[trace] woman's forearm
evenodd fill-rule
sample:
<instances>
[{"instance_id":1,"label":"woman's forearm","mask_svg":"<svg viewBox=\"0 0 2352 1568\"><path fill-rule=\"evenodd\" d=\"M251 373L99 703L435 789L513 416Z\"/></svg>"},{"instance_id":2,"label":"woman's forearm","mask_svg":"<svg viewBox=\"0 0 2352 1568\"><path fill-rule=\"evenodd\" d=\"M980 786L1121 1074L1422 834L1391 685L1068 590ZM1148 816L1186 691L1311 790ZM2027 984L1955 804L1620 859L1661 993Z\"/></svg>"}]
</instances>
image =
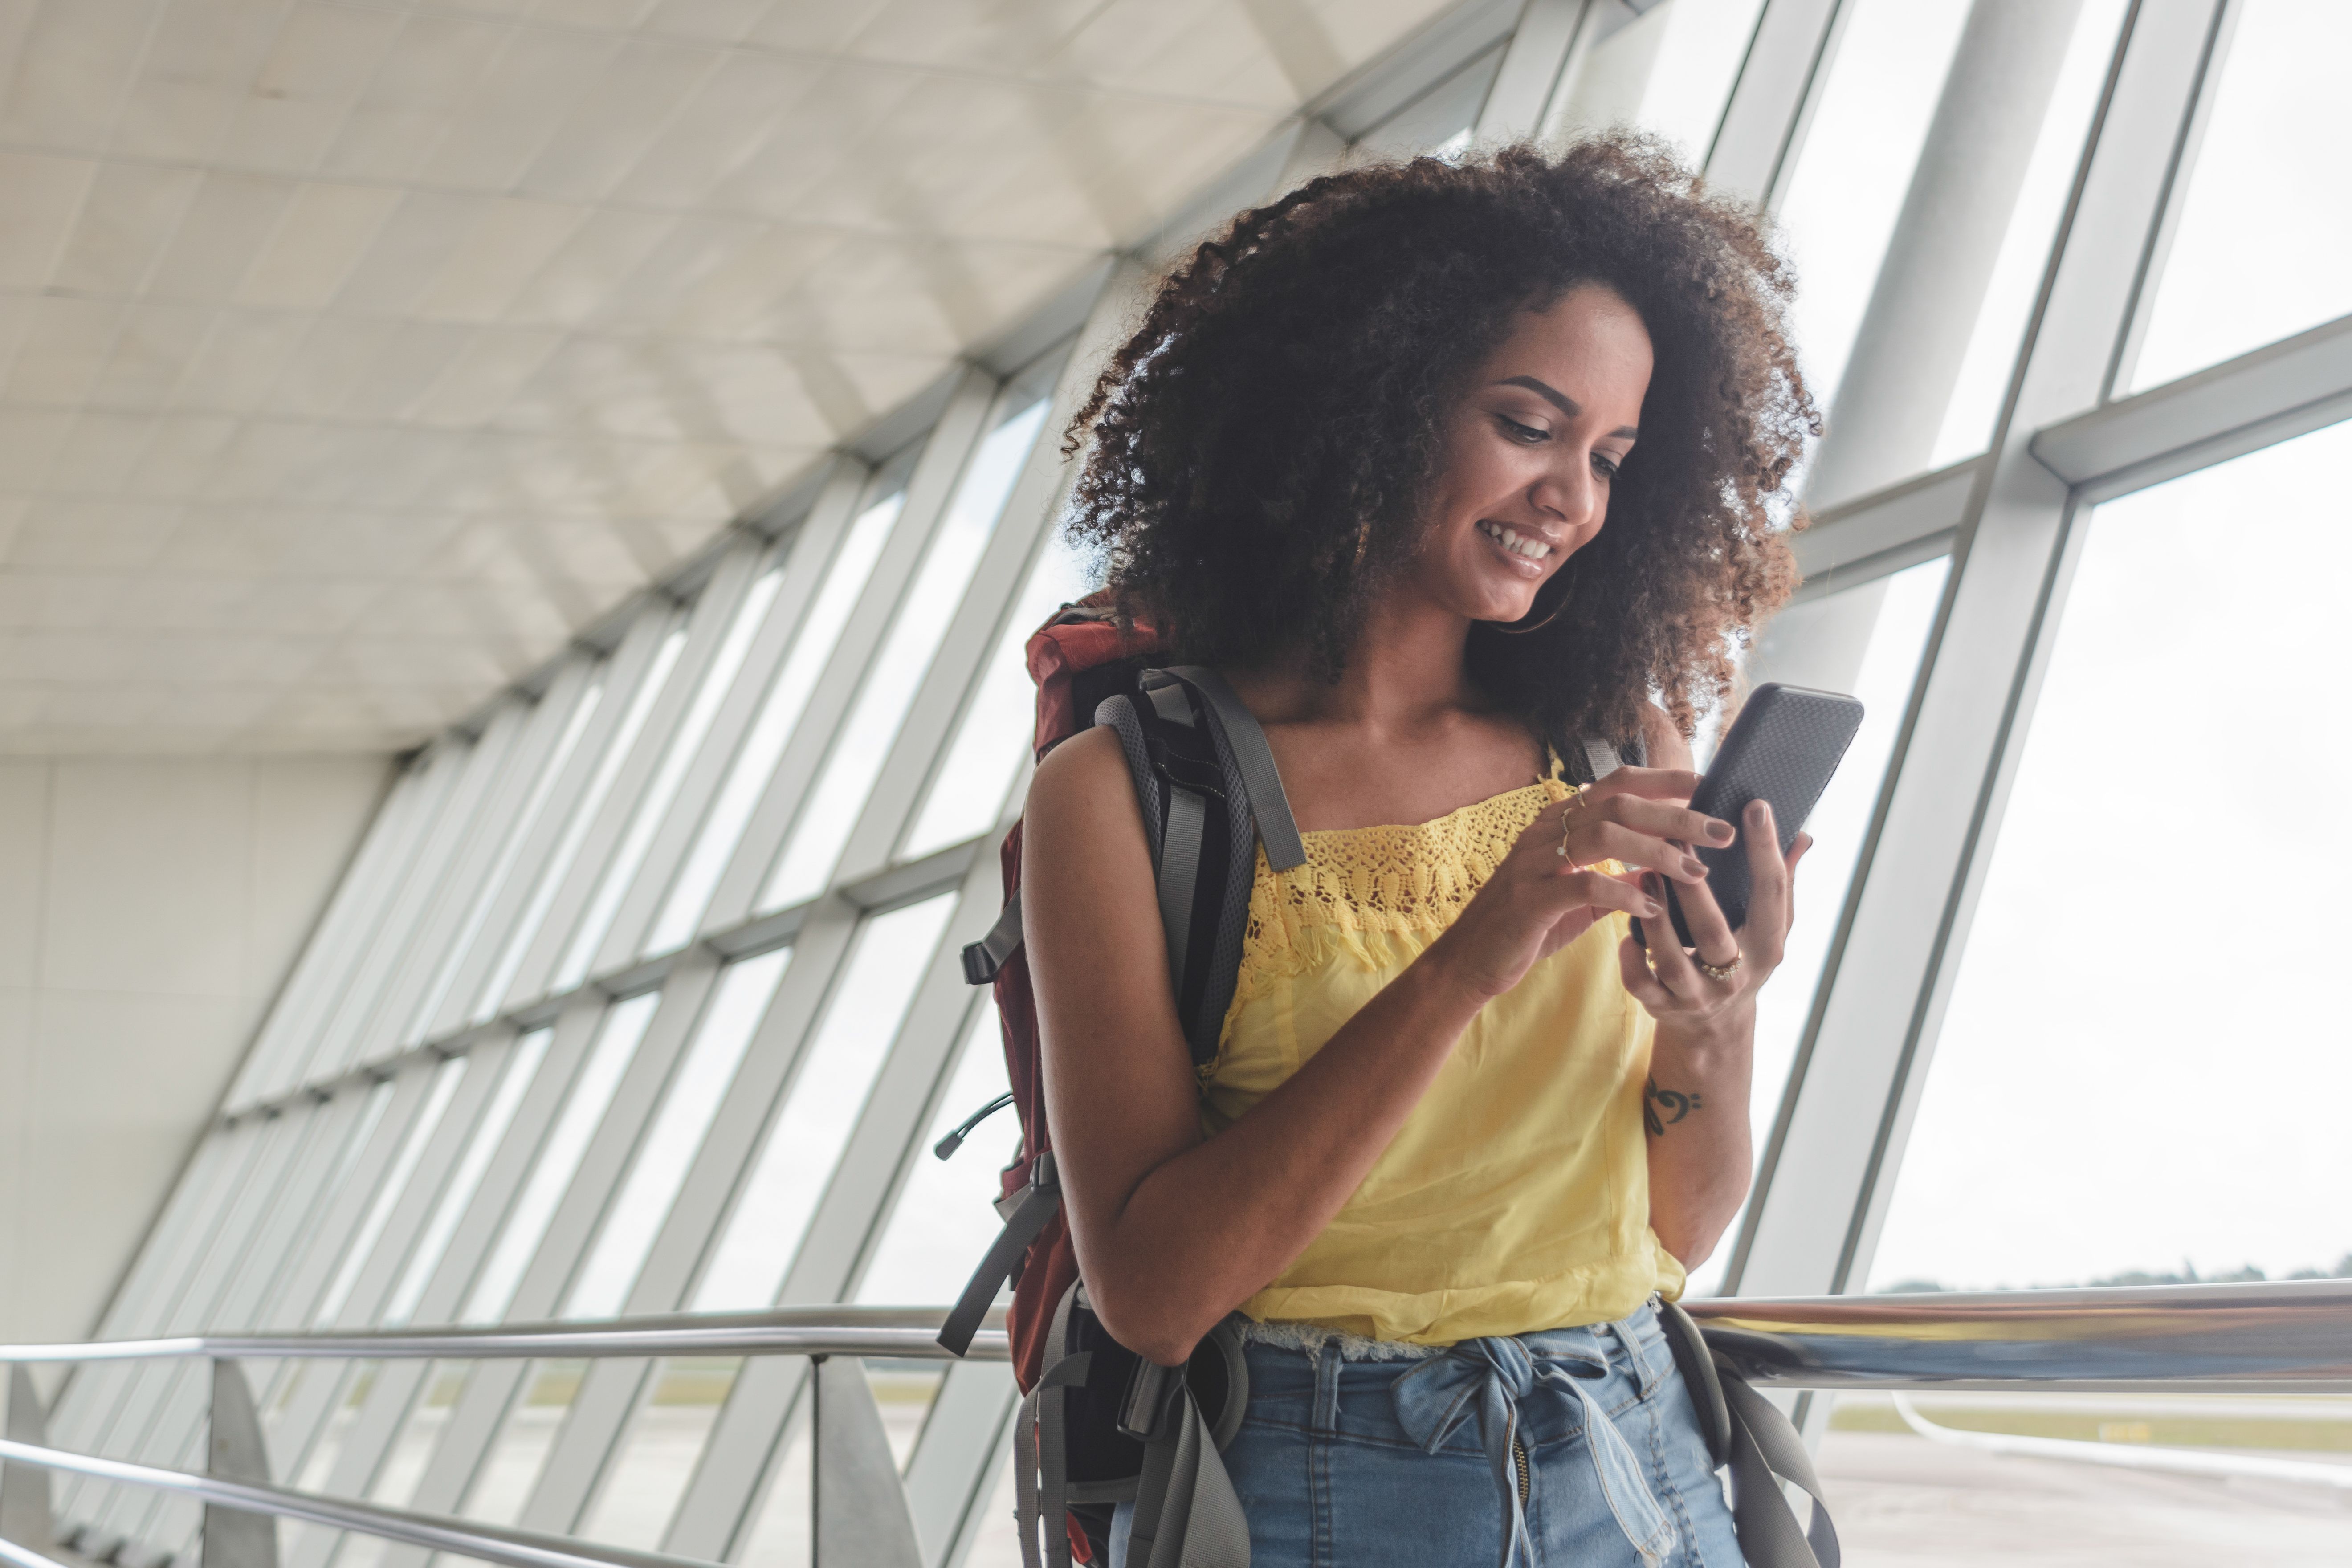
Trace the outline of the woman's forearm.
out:
<instances>
[{"instance_id":1,"label":"woman's forearm","mask_svg":"<svg viewBox=\"0 0 2352 1568\"><path fill-rule=\"evenodd\" d=\"M1153 1167L1089 1240L1088 1277L1097 1307L1123 1342L1163 1363L1181 1360L1215 1322L1286 1268L1335 1216L1408 1119L1485 999L1454 979L1441 950L1433 949L1391 982L1281 1085L1225 1130Z\"/></svg>"},{"instance_id":2,"label":"woman's forearm","mask_svg":"<svg viewBox=\"0 0 2352 1568\"><path fill-rule=\"evenodd\" d=\"M1687 1036L1662 1024L1654 1043L1644 1101L1652 1227L1669 1252L1689 1268L1709 1257L1747 1194L1753 1165L1749 1108L1753 1054L1754 1010L1752 1002L1736 1018L1718 1020L1703 1033Z\"/></svg>"}]
</instances>

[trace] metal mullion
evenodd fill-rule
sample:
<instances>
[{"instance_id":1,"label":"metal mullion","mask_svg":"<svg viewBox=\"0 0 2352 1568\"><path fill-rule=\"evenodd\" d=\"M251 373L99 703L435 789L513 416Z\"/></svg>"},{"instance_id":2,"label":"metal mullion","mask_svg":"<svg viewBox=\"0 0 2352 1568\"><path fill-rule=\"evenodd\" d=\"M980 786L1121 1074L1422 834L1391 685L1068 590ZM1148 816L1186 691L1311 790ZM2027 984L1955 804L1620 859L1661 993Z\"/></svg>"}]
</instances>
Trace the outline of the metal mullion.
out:
<instances>
[{"instance_id":1,"label":"metal mullion","mask_svg":"<svg viewBox=\"0 0 2352 1568\"><path fill-rule=\"evenodd\" d=\"M545 781L546 793L535 819L526 825L518 818L508 831L521 835L499 888L481 892L488 900L464 954L456 956L446 990L415 1038L434 1040L465 1026L475 1015L479 994L502 953L508 937L530 899L550 848L561 833L567 808L584 777L582 754L590 751L598 713L584 721L583 731L556 777ZM548 720L547 752L534 751L535 763L519 782L525 801L541 786L541 770L557 765L551 752L568 728L596 674L599 661L583 652L564 663L550 682L538 705Z\"/></svg>"},{"instance_id":2,"label":"metal mullion","mask_svg":"<svg viewBox=\"0 0 2352 1568\"><path fill-rule=\"evenodd\" d=\"M636 957L643 924L668 882L698 811L680 809L690 782L714 775L731 749L732 733L721 734L725 718L748 711L747 689L764 685L749 678L754 652L768 640L781 591L776 601L772 603L696 751L669 805L614 910L586 973L592 977L629 966ZM709 621L699 654L690 647L687 657L696 659L691 678L679 684L677 700L661 745L648 752L646 773L630 792L630 809L619 817L614 842L616 846L634 831L651 781L667 763L671 748L682 742L682 721L699 700L704 683L712 678L716 654L730 636L748 595L768 569L782 570L785 557L765 539L752 536L738 542L698 602L698 619Z\"/></svg>"},{"instance_id":3,"label":"metal mullion","mask_svg":"<svg viewBox=\"0 0 2352 1568\"><path fill-rule=\"evenodd\" d=\"M546 879L561 870L567 887L581 858L576 852L569 868L555 866L580 811L642 683L649 675L673 621L674 606L663 600L648 604L633 617L604 665L600 702L546 805L544 813L512 874L509 889L484 926L492 979L547 889ZM491 1008L495 1013L537 994L529 989L529 955L543 946L547 929L563 919L559 885L529 936L526 956ZM464 992L460 1016L470 1018L483 1012L482 996Z\"/></svg>"},{"instance_id":4,"label":"metal mullion","mask_svg":"<svg viewBox=\"0 0 2352 1568\"><path fill-rule=\"evenodd\" d=\"M341 1067L342 1021L384 963L401 928L402 913L421 874L421 856L437 829L472 750L460 752L453 742L444 741L423 762L424 774L415 808L391 864L381 897L373 900L363 930L347 962L337 970L339 983L321 994L320 1005L305 1023L304 1038L289 1085L331 1075Z\"/></svg>"},{"instance_id":5,"label":"metal mullion","mask_svg":"<svg viewBox=\"0 0 2352 1568\"><path fill-rule=\"evenodd\" d=\"M776 1118L782 1113L818 1022L843 970L863 916L836 900L819 904L795 939L793 957L673 1207L672 1217L649 1256L631 1300L684 1302L732 1219L741 1188ZM704 1445L703 1454L674 1515L669 1539L694 1542L677 1551L713 1561L725 1552L740 1523L744 1500L766 1466L765 1448L775 1437L767 1403L753 1389L769 1384L779 1358L747 1360ZM794 1362L789 1374L795 1387L802 1370Z\"/></svg>"},{"instance_id":6,"label":"metal mullion","mask_svg":"<svg viewBox=\"0 0 2352 1568\"><path fill-rule=\"evenodd\" d=\"M2222 461L2352 416L2352 315L2347 315L2038 431L2031 445L2035 458L2089 499L2103 500Z\"/></svg>"},{"instance_id":7,"label":"metal mullion","mask_svg":"<svg viewBox=\"0 0 2352 1568\"><path fill-rule=\"evenodd\" d=\"M560 739L570 713L562 703L509 698L491 722L510 722L515 731L433 909L421 925L404 964L379 1009L373 1038L383 1047L403 1048L424 1037L416 1016L431 987L438 982L498 863L542 768Z\"/></svg>"},{"instance_id":8,"label":"metal mullion","mask_svg":"<svg viewBox=\"0 0 2352 1568\"><path fill-rule=\"evenodd\" d=\"M463 742L455 736L445 738L436 768L449 778L430 822L408 846L400 879L364 951L359 954L350 981L320 1031L320 1043L306 1071L313 1079L338 1071L356 1061L365 1040L365 1027L380 1008L383 989L404 957L424 909L427 908L456 844L465 831L485 779L492 773L504 731Z\"/></svg>"},{"instance_id":9,"label":"metal mullion","mask_svg":"<svg viewBox=\"0 0 2352 1568\"><path fill-rule=\"evenodd\" d=\"M300 1140L282 1119L274 1119L255 1129L254 1146L236 1192L223 1211L163 1326L166 1332L200 1331L277 1190L277 1179ZM186 1368L185 1362L148 1363L128 1390L106 1439L113 1457L139 1461L149 1456ZM100 1517L101 1526L131 1535L152 1505L152 1495L125 1490Z\"/></svg>"},{"instance_id":10,"label":"metal mullion","mask_svg":"<svg viewBox=\"0 0 2352 1568\"><path fill-rule=\"evenodd\" d=\"M1063 466L1050 421L1041 432L947 631L899 726L876 782L849 832L832 877L836 883L855 880L887 867L925 792L933 767L953 738L956 719L967 697L986 675L987 658L1013 601L1018 597L1053 516L1047 501L1059 492Z\"/></svg>"},{"instance_id":11,"label":"metal mullion","mask_svg":"<svg viewBox=\"0 0 2352 1568\"><path fill-rule=\"evenodd\" d=\"M1948 552L1969 507L1984 458L1969 458L1823 511L1790 540L1803 583L1793 602L1801 602L1836 593Z\"/></svg>"},{"instance_id":12,"label":"metal mullion","mask_svg":"<svg viewBox=\"0 0 2352 1568\"><path fill-rule=\"evenodd\" d=\"M1759 1187L1733 1259L1733 1289L1750 1295L1853 1289L1865 1277L2063 601L2074 560L2075 498L2029 450L2037 428L2095 404L2111 348L2124 331L2145 237L2157 220L2179 127L2193 104L2217 26L2213 0L2141 0L2126 27L1987 469L1980 475L1954 550L1952 571L1784 1101L1764 1154Z\"/></svg>"},{"instance_id":13,"label":"metal mullion","mask_svg":"<svg viewBox=\"0 0 2352 1568\"><path fill-rule=\"evenodd\" d=\"M361 1327L379 1321L386 1297L404 1271L412 1248L439 1199L447 1178L463 1158L495 1093L499 1074L512 1052L511 1041L473 1052L465 1074L336 1321L338 1326ZM432 1366L431 1362L379 1363L375 1378L321 1489L331 1495L364 1498L405 1418L411 1395ZM315 1530L303 1532L290 1558L303 1563L335 1543L336 1538Z\"/></svg>"},{"instance_id":14,"label":"metal mullion","mask_svg":"<svg viewBox=\"0 0 2352 1568\"><path fill-rule=\"evenodd\" d=\"M693 763L689 767L634 885L617 910L598 963L600 968L625 965L644 951L647 933L700 832L706 816L791 649L806 610L821 584L852 515L864 473L845 473L825 488L809 514L767 560L782 575L778 590Z\"/></svg>"},{"instance_id":15,"label":"metal mullion","mask_svg":"<svg viewBox=\"0 0 2352 1568\"><path fill-rule=\"evenodd\" d=\"M919 1124L934 1097L940 1062L961 1038L976 997L950 955L994 921L996 902L994 861L981 855L973 862L944 936L925 961L926 976L910 1005L839 1164L831 1175L779 1294L783 1304L837 1300L908 1151L908 1139L897 1125L912 1114ZM804 1379L803 1366L747 1362L711 1429L695 1476L668 1530L666 1550L713 1559L732 1551L771 1474ZM789 1086L776 1100L777 1114L789 1094Z\"/></svg>"},{"instance_id":16,"label":"metal mullion","mask_svg":"<svg viewBox=\"0 0 2352 1568\"><path fill-rule=\"evenodd\" d=\"M494 857L518 768L517 752L533 734L537 706L511 699L499 705L477 742L477 763L470 771L468 798L447 837L448 847L433 885L401 936L398 955L372 1006L354 1030L347 1061L377 1059L403 1047L420 993L432 980L481 879Z\"/></svg>"},{"instance_id":17,"label":"metal mullion","mask_svg":"<svg viewBox=\"0 0 2352 1568\"><path fill-rule=\"evenodd\" d=\"M730 552L692 605L685 607L687 638L648 718L587 837L532 953L519 974L518 996L532 995L563 983L561 972L582 921L593 913L593 905L635 820L649 783L658 773L755 574L761 551L755 545ZM599 974L593 957L583 979Z\"/></svg>"},{"instance_id":18,"label":"metal mullion","mask_svg":"<svg viewBox=\"0 0 2352 1568\"><path fill-rule=\"evenodd\" d=\"M970 1362L948 1366L906 1466L903 1482L919 1538L931 1550L925 1568L942 1568L959 1556L956 1548L971 1520L984 1509L1003 1462L1002 1450L1020 1395L1011 1365Z\"/></svg>"},{"instance_id":19,"label":"metal mullion","mask_svg":"<svg viewBox=\"0 0 2352 1568\"><path fill-rule=\"evenodd\" d=\"M335 1069L346 1068L371 1056L375 1034L398 1005L393 992L444 892L446 884L479 814L482 798L500 774L516 727L510 717L506 722L495 722L470 746L454 788L432 831L415 849L414 874L407 879L354 989L337 1011L320 1062Z\"/></svg>"},{"instance_id":20,"label":"metal mullion","mask_svg":"<svg viewBox=\"0 0 2352 1568\"><path fill-rule=\"evenodd\" d=\"M1843 0L1767 0L1704 164L1707 184L1719 193L1745 197L1769 209L1786 190L1852 9Z\"/></svg>"},{"instance_id":21,"label":"metal mullion","mask_svg":"<svg viewBox=\"0 0 2352 1568\"><path fill-rule=\"evenodd\" d=\"M334 1198L317 1244L304 1250L283 1292L287 1321L310 1329L317 1319L322 1293L338 1273L387 1173L429 1098L433 1068L422 1059L392 1079L392 1098ZM309 1366L296 1361L278 1363L266 1391L257 1390L278 1472L290 1480L299 1478L339 1403L349 1364Z\"/></svg>"},{"instance_id":22,"label":"metal mullion","mask_svg":"<svg viewBox=\"0 0 2352 1568\"><path fill-rule=\"evenodd\" d=\"M292 1113L271 1121L274 1142L268 1167L257 1173L252 1216L230 1255L223 1258L205 1306L190 1310L204 1332L249 1327L251 1301L268 1282L305 1189L300 1177L328 1125L314 1113ZM209 1405L209 1383L200 1362L180 1361L163 1383L153 1416L139 1442L136 1456L148 1463L169 1466L185 1463L204 1442L205 1411ZM165 1502L152 1498L142 1521L123 1532L133 1539L151 1540Z\"/></svg>"},{"instance_id":23,"label":"metal mullion","mask_svg":"<svg viewBox=\"0 0 2352 1568\"><path fill-rule=\"evenodd\" d=\"M574 1005L558 1019L540 1075L509 1137L513 1164L486 1176L485 1192L499 1179L495 1218L488 1213L492 1205L482 1203L484 1233L453 1296L458 1303L502 1233L512 1204L539 1159L542 1145L570 1098L594 1046L602 1025L601 1008ZM531 1363L480 1363L472 1369L419 1480L411 1506L429 1511L453 1513L457 1510L504 1418L510 1397ZM392 1545L381 1568L396 1568L394 1560L415 1549Z\"/></svg>"},{"instance_id":24,"label":"metal mullion","mask_svg":"<svg viewBox=\"0 0 2352 1568\"><path fill-rule=\"evenodd\" d=\"M719 967L716 959L696 955L672 972L658 1006L612 1100L509 1306L507 1318L519 1321L553 1316L598 1227L698 1017ZM478 1370L459 1407L476 1406L469 1429L478 1446L468 1450L451 1442L457 1436L455 1414L428 1468L428 1477L457 1468L470 1481L489 1442L495 1438L497 1423L480 1420L488 1399L474 1399L474 1383L496 1396L496 1407L501 1417L529 1363L512 1366L513 1377L483 1378ZM314 1563L294 1563L288 1568L319 1568Z\"/></svg>"},{"instance_id":25,"label":"metal mullion","mask_svg":"<svg viewBox=\"0 0 2352 1568\"><path fill-rule=\"evenodd\" d=\"M224 1178L228 1166L226 1136L217 1129L205 1139L152 1232L128 1280L101 1319L100 1331L112 1338L142 1332L149 1301L160 1293L172 1259L179 1255L215 1184ZM51 1439L62 1447L86 1451L110 1406L112 1395L130 1369L104 1364L74 1368L52 1403ZM67 1482L68 1494L79 1484Z\"/></svg>"},{"instance_id":26,"label":"metal mullion","mask_svg":"<svg viewBox=\"0 0 2352 1568\"><path fill-rule=\"evenodd\" d=\"M969 457L976 447L995 390L993 380L975 367L967 367L925 443L906 486L906 499L883 555L847 623L788 745L714 892L704 922L706 931L733 926L751 914L798 813L803 796L827 756L925 553L924 545L942 520Z\"/></svg>"},{"instance_id":27,"label":"metal mullion","mask_svg":"<svg viewBox=\"0 0 2352 1568\"><path fill-rule=\"evenodd\" d=\"M362 896L353 900L347 923L328 941L323 934L310 944L317 959L306 962L317 980L297 1008L289 1010L285 1050L256 1088L256 1098L281 1092L305 1080L326 1025L399 887L408 865L409 847L429 822L447 780L437 775L435 756L428 754L411 763L380 818L380 834L370 836L381 856L365 879L352 878Z\"/></svg>"},{"instance_id":28,"label":"metal mullion","mask_svg":"<svg viewBox=\"0 0 2352 1568\"><path fill-rule=\"evenodd\" d=\"M1045 420L1006 501L997 531L900 730L834 874L835 882L852 881L887 866L906 837L955 737L964 709L988 676L987 661L1040 556L1049 546L1073 473L1055 437L1083 404L1101 369L1100 360L1127 325L1144 275L1131 261L1108 271L1077 337L1061 353Z\"/></svg>"},{"instance_id":29,"label":"metal mullion","mask_svg":"<svg viewBox=\"0 0 2352 1568\"><path fill-rule=\"evenodd\" d=\"M686 741L682 727L712 676L718 654L732 634L736 620L772 553L765 540L744 538L727 553L694 604L688 640L663 699L667 710L649 721L639 747L615 789L605 818L589 842L596 847L597 874L585 883L580 922L593 918L608 877L620 868L620 854L636 829L639 814L651 805L650 787L669 762L673 749ZM581 977L591 978L608 973L608 964L625 968L635 957L635 939L622 937L622 917L632 889L649 881L667 880L652 863L655 843L647 841L644 858L628 876ZM585 929L566 931L557 952L557 984L562 984L562 967ZM699 747L709 745L707 733Z\"/></svg>"},{"instance_id":30,"label":"metal mullion","mask_svg":"<svg viewBox=\"0 0 2352 1568\"><path fill-rule=\"evenodd\" d=\"M710 1256L731 1216L732 1198L758 1157L770 1127L793 1092L799 1067L835 988L861 920L845 914L804 931L731 1083L622 1310L626 1316L681 1310L700 1265ZM527 1528L571 1530L592 1500L590 1485L602 1474L627 1426L651 1365L648 1362L597 1363L584 1377L520 1521Z\"/></svg>"},{"instance_id":31,"label":"metal mullion","mask_svg":"<svg viewBox=\"0 0 2352 1568\"><path fill-rule=\"evenodd\" d=\"M391 845L401 837L415 806L421 782L417 769L404 767L387 790L350 865L346 868L323 916L299 955L289 981L266 1017L225 1105L234 1110L291 1082L292 1058L319 997L340 970L362 922L362 910L376 899L394 858Z\"/></svg>"}]
</instances>

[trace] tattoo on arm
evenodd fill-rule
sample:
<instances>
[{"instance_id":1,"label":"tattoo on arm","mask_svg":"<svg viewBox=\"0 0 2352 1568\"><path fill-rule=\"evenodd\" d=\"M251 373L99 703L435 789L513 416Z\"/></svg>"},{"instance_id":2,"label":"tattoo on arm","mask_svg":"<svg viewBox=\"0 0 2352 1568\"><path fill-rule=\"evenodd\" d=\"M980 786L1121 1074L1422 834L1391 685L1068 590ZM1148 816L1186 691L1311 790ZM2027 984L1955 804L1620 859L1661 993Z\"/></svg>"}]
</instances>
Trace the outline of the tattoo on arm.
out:
<instances>
[{"instance_id":1,"label":"tattoo on arm","mask_svg":"<svg viewBox=\"0 0 2352 1568\"><path fill-rule=\"evenodd\" d=\"M1652 1136L1663 1136L1667 1128L1680 1121L1692 1110L1703 1108L1703 1098L1697 1091L1686 1094L1674 1089L1661 1089L1653 1076L1645 1082L1643 1113L1646 1132ZM1667 1113L1662 1118L1662 1110Z\"/></svg>"}]
</instances>

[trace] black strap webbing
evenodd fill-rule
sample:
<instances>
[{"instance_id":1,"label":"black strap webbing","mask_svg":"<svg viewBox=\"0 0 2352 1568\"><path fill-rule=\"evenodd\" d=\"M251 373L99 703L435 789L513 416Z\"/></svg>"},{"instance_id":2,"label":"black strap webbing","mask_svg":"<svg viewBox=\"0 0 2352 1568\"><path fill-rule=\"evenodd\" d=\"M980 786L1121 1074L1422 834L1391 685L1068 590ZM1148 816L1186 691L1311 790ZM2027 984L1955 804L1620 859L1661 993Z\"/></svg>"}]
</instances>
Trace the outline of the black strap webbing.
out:
<instances>
[{"instance_id":1,"label":"black strap webbing","mask_svg":"<svg viewBox=\"0 0 2352 1568\"><path fill-rule=\"evenodd\" d=\"M1000 1289L1044 1226L1060 1206L1060 1193L1050 1150L1038 1157L1030 1184L941 1327L936 1342L955 1356L963 1356Z\"/></svg>"},{"instance_id":2,"label":"black strap webbing","mask_svg":"<svg viewBox=\"0 0 2352 1568\"><path fill-rule=\"evenodd\" d=\"M1021 893L1017 887L1006 902L996 921L985 936L961 949L961 961L967 983L973 985L990 984L1023 941Z\"/></svg>"},{"instance_id":3,"label":"black strap webbing","mask_svg":"<svg viewBox=\"0 0 2352 1568\"><path fill-rule=\"evenodd\" d=\"M1226 682L1214 670L1203 666L1181 666L1165 671L1192 687L1216 716L1248 794L1248 804L1271 868L1278 872L1303 864L1307 856L1265 732Z\"/></svg>"},{"instance_id":4,"label":"black strap webbing","mask_svg":"<svg viewBox=\"0 0 2352 1568\"><path fill-rule=\"evenodd\" d=\"M1207 810L1206 797L1192 790L1180 787L1170 790L1165 829L1156 882L1171 983L1181 990L1187 973L1187 963Z\"/></svg>"}]
</instances>

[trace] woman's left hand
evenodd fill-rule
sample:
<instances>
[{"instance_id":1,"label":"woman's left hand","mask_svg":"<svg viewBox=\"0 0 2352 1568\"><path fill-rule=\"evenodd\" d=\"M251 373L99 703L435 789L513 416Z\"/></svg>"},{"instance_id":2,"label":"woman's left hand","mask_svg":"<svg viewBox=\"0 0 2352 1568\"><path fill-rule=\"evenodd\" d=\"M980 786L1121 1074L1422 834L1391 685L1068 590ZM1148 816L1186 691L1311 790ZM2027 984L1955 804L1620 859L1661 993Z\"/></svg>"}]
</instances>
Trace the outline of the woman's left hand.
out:
<instances>
[{"instance_id":1,"label":"woman's left hand","mask_svg":"<svg viewBox=\"0 0 2352 1568\"><path fill-rule=\"evenodd\" d=\"M1644 922L1648 950L1629 935L1620 947L1624 985L1662 1026L1684 1035L1706 1036L1712 1028L1741 1017L1751 1005L1753 994L1781 962L1786 938L1793 919L1792 889L1795 868L1813 841L1800 833L1785 860L1777 851L1779 837L1769 805L1759 798L1747 808L1741 828L1749 863L1750 887L1746 921L1735 934L1706 882L1675 883L1674 889L1695 943L1688 951L1678 942L1670 917ZM1666 890L1645 873L1644 889L1663 903Z\"/></svg>"}]
</instances>

